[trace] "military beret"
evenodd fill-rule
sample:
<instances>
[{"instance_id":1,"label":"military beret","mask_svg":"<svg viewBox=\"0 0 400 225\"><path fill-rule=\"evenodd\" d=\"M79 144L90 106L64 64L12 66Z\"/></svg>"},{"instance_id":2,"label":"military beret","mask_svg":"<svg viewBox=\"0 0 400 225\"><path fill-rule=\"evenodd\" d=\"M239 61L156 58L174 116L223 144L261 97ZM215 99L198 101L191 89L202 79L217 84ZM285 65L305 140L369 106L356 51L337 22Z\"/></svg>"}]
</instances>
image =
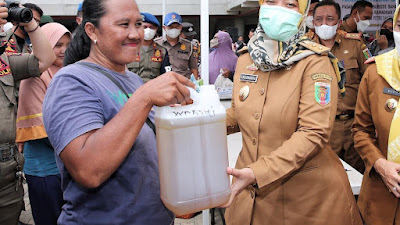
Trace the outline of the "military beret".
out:
<instances>
[{"instance_id":1,"label":"military beret","mask_svg":"<svg viewBox=\"0 0 400 225\"><path fill-rule=\"evenodd\" d=\"M153 15L149 13L141 13L143 20L143 22L145 22L153 24L159 27L160 25L160 24L156 17Z\"/></svg>"}]
</instances>

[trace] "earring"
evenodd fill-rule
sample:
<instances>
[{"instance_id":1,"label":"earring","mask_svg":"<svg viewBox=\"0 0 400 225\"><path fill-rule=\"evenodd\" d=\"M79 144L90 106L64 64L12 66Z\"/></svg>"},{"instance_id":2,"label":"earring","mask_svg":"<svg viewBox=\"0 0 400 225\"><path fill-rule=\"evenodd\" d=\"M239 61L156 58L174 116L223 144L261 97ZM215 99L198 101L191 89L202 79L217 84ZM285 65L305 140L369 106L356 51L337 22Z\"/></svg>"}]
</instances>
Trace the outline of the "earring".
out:
<instances>
[{"instance_id":1,"label":"earring","mask_svg":"<svg viewBox=\"0 0 400 225\"><path fill-rule=\"evenodd\" d=\"M97 40L95 38L94 42L95 46L97 44Z\"/></svg>"}]
</instances>

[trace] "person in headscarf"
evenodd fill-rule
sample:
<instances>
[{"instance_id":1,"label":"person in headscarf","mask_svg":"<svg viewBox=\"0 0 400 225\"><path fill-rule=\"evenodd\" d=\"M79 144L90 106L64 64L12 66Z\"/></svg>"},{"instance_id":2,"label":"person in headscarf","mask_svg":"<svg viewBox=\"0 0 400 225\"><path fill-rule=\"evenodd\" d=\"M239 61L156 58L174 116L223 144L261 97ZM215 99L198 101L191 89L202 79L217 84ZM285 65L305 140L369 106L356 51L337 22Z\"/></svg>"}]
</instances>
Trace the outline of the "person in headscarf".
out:
<instances>
[{"instance_id":1,"label":"person in headscarf","mask_svg":"<svg viewBox=\"0 0 400 225\"><path fill-rule=\"evenodd\" d=\"M238 61L234 78L234 88L231 108L227 110L227 126L228 134L240 130L243 138L243 147L234 168L227 168L228 175L233 175L232 193L229 202L222 207L227 207L225 218L229 225L294 224L321 225L361 225L362 221L345 171L339 159L331 149L328 142L335 118L339 89L344 94L342 75L334 57L329 55L329 49L303 37L305 30L304 25L310 1L304 0L292 1L280 0L274 1L260 0L259 25L249 43L249 52L241 56Z\"/></svg>"},{"instance_id":2,"label":"person in headscarf","mask_svg":"<svg viewBox=\"0 0 400 225\"><path fill-rule=\"evenodd\" d=\"M56 60L47 70L42 73L40 77L27 79L21 82L19 104L17 115L17 132L16 143L22 143L25 160L24 171L28 185L29 197L32 210L33 218L36 224L46 225L57 224L57 219L61 212L61 208L63 204L60 173L57 167L55 157L54 150L49 141L43 124L42 109L44 97L47 89L53 77L63 66L64 53L70 41L70 32L62 25L58 23L49 23L41 27L50 43L56 56Z\"/></svg>"},{"instance_id":3,"label":"person in headscarf","mask_svg":"<svg viewBox=\"0 0 400 225\"><path fill-rule=\"evenodd\" d=\"M400 93L400 20L399 14L400 6L398 6L394 15L394 35L395 49L383 54L376 56L375 62L370 65L364 74L360 84L355 113L355 118L352 130L356 149L364 161L366 169L363 178L360 194L358 200L358 204L362 216L366 225L400 225L400 178L399 174L400 170L400 108L398 104Z\"/></svg>"},{"instance_id":4,"label":"person in headscarf","mask_svg":"<svg viewBox=\"0 0 400 225\"><path fill-rule=\"evenodd\" d=\"M214 84L216 79L220 73L225 77L232 80L234 75L237 61L238 57L236 55L232 50L231 45L232 47L232 40L230 36L227 32L219 31L210 42L210 47L216 49L209 54L209 83Z\"/></svg>"},{"instance_id":5,"label":"person in headscarf","mask_svg":"<svg viewBox=\"0 0 400 225\"><path fill-rule=\"evenodd\" d=\"M373 56L379 55L387 52L392 50L395 46L393 34L393 18L387 18L382 24L380 31L380 36L369 44L369 49Z\"/></svg>"}]
</instances>

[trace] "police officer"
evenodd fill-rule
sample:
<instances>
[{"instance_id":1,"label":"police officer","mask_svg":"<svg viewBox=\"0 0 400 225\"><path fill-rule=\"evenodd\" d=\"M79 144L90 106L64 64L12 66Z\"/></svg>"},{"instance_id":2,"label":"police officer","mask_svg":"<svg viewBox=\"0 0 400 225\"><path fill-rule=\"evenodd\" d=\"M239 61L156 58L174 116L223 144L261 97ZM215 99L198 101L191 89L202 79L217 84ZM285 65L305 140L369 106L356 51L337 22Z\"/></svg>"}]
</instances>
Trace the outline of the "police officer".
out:
<instances>
[{"instance_id":1,"label":"police officer","mask_svg":"<svg viewBox=\"0 0 400 225\"><path fill-rule=\"evenodd\" d=\"M18 150L15 144L16 126L15 112L16 110L16 99L14 94L15 88L15 82L31 77L38 76L50 66L55 61L55 56L50 44L38 24L34 19L27 23L19 23L24 27L32 42L35 55L26 53L27 54L7 54L4 52L7 45L6 33L0 33L0 39L2 44L1 48L0 63L0 98L0 191L0 225L16 225L23 205L22 170L24 160L22 155ZM0 25L5 24L8 16L8 10L5 6L5 2L0 2Z\"/></svg>"},{"instance_id":2,"label":"police officer","mask_svg":"<svg viewBox=\"0 0 400 225\"><path fill-rule=\"evenodd\" d=\"M160 24L155 16L149 13L141 13L143 20L144 36L144 40L135 61L127 65L129 70L137 74L146 82L166 72L165 67L166 61L165 63L166 58L167 50L154 42L153 40L156 34Z\"/></svg>"},{"instance_id":3,"label":"police officer","mask_svg":"<svg viewBox=\"0 0 400 225\"><path fill-rule=\"evenodd\" d=\"M368 66L363 62L370 57L367 47L361 42L361 33L347 33L337 29L341 24L341 16L340 5L330 0L326 0L317 4L314 10L314 24L316 33L309 36L313 40L331 49L331 51L337 58L344 68L346 73L346 79L345 84L346 92L345 96L339 95L336 117L330 141L332 148L338 155L341 158L363 174L364 168L364 163L354 148L354 144L351 134L351 126L353 122L354 112L359 85L362 75ZM315 75L317 78L319 75Z\"/></svg>"},{"instance_id":4,"label":"police officer","mask_svg":"<svg viewBox=\"0 0 400 225\"><path fill-rule=\"evenodd\" d=\"M197 35L197 33L194 29L194 25L191 23L187 22L183 22L182 25L182 31L180 37L188 40L192 43L193 51L193 52L196 58L198 58L200 54L200 43L196 38L195 40L195 35Z\"/></svg>"},{"instance_id":5,"label":"police officer","mask_svg":"<svg viewBox=\"0 0 400 225\"><path fill-rule=\"evenodd\" d=\"M162 37L155 39L155 42L161 46L167 49L170 63L173 71L183 75L189 79L192 73L197 80L198 78L198 60L196 56L193 52L192 44L187 40L180 37L180 35L182 28L182 19L180 15L174 12L170 12L165 16L163 29L164 29L166 33L166 38Z\"/></svg>"}]
</instances>

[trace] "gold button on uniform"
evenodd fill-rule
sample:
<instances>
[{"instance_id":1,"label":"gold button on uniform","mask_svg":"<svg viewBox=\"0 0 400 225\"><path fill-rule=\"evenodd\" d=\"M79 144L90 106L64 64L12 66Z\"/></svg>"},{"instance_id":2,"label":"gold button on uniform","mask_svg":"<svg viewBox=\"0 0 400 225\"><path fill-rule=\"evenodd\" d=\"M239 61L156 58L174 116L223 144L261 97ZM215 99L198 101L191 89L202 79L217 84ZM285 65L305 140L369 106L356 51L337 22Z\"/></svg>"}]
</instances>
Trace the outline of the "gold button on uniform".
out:
<instances>
[{"instance_id":1,"label":"gold button on uniform","mask_svg":"<svg viewBox=\"0 0 400 225\"><path fill-rule=\"evenodd\" d=\"M260 114L259 113L255 113L254 116L255 120L258 120L260 116Z\"/></svg>"},{"instance_id":2,"label":"gold button on uniform","mask_svg":"<svg viewBox=\"0 0 400 225\"><path fill-rule=\"evenodd\" d=\"M254 191L251 191L251 198L254 198Z\"/></svg>"},{"instance_id":3,"label":"gold button on uniform","mask_svg":"<svg viewBox=\"0 0 400 225\"><path fill-rule=\"evenodd\" d=\"M259 91L260 95L263 95L265 93L265 89L263 88L262 87Z\"/></svg>"},{"instance_id":4,"label":"gold button on uniform","mask_svg":"<svg viewBox=\"0 0 400 225\"><path fill-rule=\"evenodd\" d=\"M257 142L256 138L253 138L252 141L253 145L256 145L257 143Z\"/></svg>"}]
</instances>

